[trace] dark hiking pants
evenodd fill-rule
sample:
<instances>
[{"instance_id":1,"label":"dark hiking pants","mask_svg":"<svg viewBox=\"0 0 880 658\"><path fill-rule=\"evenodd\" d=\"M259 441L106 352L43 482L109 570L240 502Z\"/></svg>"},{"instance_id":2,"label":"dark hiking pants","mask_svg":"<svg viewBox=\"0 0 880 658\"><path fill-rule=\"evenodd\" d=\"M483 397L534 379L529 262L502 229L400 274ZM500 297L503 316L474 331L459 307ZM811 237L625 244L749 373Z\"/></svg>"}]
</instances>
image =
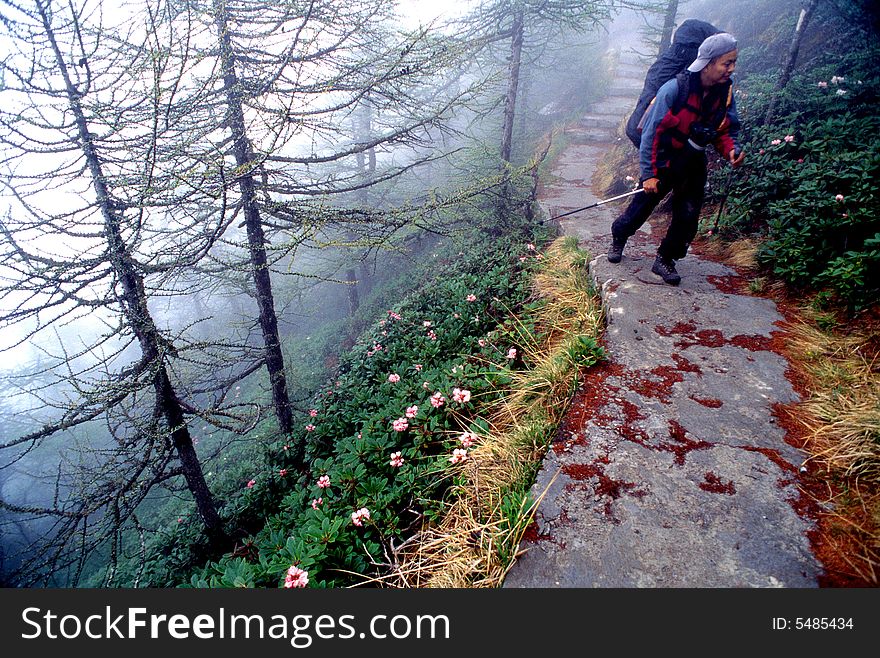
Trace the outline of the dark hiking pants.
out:
<instances>
[{"instance_id":1,"label":"dark hiking pants","mask_svg":"<svg viewBox=\"0 0 880 658\"><path fill-rule=\"evenodd\" d=\"M621 242L632 236L647 220L656 207L671 190L672 194L672 218L669 228L658 249L658 255L665 260L678 260L685 256L690 243L696 235L699 217L702 205L707 174L707 160L704 152L685 147L684 152L671 168L662 170L659 176L658 194L639 193L635 195L626 209L612 224L612 235L615 240Z\"/></svg>"}]
</instances>

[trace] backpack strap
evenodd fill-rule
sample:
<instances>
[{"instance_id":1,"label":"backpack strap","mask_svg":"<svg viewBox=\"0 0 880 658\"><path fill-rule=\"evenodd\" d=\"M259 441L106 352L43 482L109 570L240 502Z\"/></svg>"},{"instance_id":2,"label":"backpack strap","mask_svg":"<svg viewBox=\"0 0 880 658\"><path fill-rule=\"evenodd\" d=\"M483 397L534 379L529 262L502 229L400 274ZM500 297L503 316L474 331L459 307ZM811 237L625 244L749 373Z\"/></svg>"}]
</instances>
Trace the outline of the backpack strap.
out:
<instances>
[{"instance_id":1,"label":"backpack strap","mask_svg":"<svg viewBox=\"0 0 880 658\"><path fill-rule=\"evenodd\" d=\"M686 70L677 74L675 77L678 87L678 93L672 104L671 109L674 114L678 114L685 105L689 96L690 86L690 73Z\"/></svg>"},{"instance_id":2,"label":"backpack strap","mask_svg":"<svg viewBox=\"0 0 880 658\"><path fill-rule=\"evenodd\" d=\"M678 93L673 103L672 108L673 113L677 113L687 105L691 109L695 112L701 112L701 108L686 104L690 94L690 76L693 75L686 70L676 75L676 80L678 84ZM727 117L727 112L731 105L733 94L733 87L731 82L726 82L726 88L718 94L721 101L709 121L709 124L719 129L723 126Z\"/></svg>"}]
</instances>

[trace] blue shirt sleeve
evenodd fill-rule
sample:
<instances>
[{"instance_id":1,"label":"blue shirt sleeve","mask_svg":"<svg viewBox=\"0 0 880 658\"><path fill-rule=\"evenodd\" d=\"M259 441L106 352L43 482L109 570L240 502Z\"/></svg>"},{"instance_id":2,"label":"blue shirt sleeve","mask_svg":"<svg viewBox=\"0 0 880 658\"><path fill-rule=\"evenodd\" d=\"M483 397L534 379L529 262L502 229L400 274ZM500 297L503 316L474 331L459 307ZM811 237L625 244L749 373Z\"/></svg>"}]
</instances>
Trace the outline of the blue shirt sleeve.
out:
<instances>
[{"instance_id":1,"label":"blue shirt sleeve","mask_svg":"<svg viewBox=\"0 0 880 658\"><path fill-rule=\"evenodd\" d=\"M739 133L741 125L736 108L735 92L731 97L731 103L727 112L727 117L729 122L728 133L734 143L736 152L740 151Z\"/></svg>"},{"instance_id":2,"label":"blue shirt sleeve","mask_svg":"<svg viewBox=\"0 0 880 658\"><path fill-rule=\"evenodd\" d=\"M656 135L657 127L669 111L678 93L678 83L676 79L672 78L662 85L658 91L654 101L649 107L645 114L641 137L640 150L640 176L643 181L657 176L654 160L653 147Z\"/></svg>"}]
</instances>

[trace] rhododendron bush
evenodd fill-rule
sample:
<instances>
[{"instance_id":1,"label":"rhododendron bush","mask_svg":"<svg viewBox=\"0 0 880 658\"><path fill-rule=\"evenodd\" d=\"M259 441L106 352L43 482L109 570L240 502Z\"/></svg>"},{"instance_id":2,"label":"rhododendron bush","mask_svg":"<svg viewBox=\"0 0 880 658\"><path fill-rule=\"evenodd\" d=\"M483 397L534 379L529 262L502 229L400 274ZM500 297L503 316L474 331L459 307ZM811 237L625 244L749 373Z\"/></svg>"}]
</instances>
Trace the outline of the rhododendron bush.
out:
<instances>
[{"instance_id":1,"label":"rhododendron bush","mask_svg":"<svg viewBox=\"0 0 880 658\"><path fill-rule=\"evenodd\" d=\"M443 512L445 497L487 428L479 409L501 396L513 368L523 366L522 360L510 360L519 334L513 331L512 312L522 308L529 293L528 273L540 254L534 245L539 236L527 234L497 241L490 246L473 241L471 249L443 261L421 285L386 310L341 359L338 371L302 412L301 436L277 440L261 473L249 473L250 488L242 487L244 499L259 505L261 488L284 486L287 491L278 509L264 509L266 524L238 550L208 565L190 580L193 586L330 587L352 584L383 573L393 547ZM308 472L297 473L288 462L285 447L293 439L307 441Z\"/></svg>"},{"instance_id":2,"label":"rhododendron bush","mask_svg":"<svg viewBox=\"0 0 880 658\"><path fill-rule=\"evenodd\" d=\"M738 94L747 164L733 176L720 168L713 179L713 188L728 194L722 215L706 218L713 236L722 238L757 237L761 243L757 261L771 274L797 289L823 291L824 296L857 311L875 302L880 294L880 177L880 102L880 79L875 68L880 46L867 52L854 52L825 67L808 66L791 80L771 124L763 122L773 79L756 74L745 80Z\"/></svg>"}]
</instances>

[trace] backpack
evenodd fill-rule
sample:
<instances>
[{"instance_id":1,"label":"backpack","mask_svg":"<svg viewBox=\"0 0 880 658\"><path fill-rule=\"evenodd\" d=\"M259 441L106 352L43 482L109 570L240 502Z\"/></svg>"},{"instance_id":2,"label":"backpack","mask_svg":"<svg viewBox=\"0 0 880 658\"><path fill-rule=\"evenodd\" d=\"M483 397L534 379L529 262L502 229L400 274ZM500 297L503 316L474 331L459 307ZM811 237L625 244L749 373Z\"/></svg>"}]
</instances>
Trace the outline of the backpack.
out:
<instances>
[{"instance_id":1,"label":"backpack","mask_svg":"<svg viewBox=\"0 0 880 658\"><path fill-rule=\"evenodd\" d=\"M721 31L709 23L694 19L683 21L676 31L671 45L651 66L647 72L643 88L634 110L626 123L626 134L635 146L639 149L641 140L641 124L644 114L663 84L683 71L696 59L700 44L708 37Z\"/></svg>"}]
</instances>

